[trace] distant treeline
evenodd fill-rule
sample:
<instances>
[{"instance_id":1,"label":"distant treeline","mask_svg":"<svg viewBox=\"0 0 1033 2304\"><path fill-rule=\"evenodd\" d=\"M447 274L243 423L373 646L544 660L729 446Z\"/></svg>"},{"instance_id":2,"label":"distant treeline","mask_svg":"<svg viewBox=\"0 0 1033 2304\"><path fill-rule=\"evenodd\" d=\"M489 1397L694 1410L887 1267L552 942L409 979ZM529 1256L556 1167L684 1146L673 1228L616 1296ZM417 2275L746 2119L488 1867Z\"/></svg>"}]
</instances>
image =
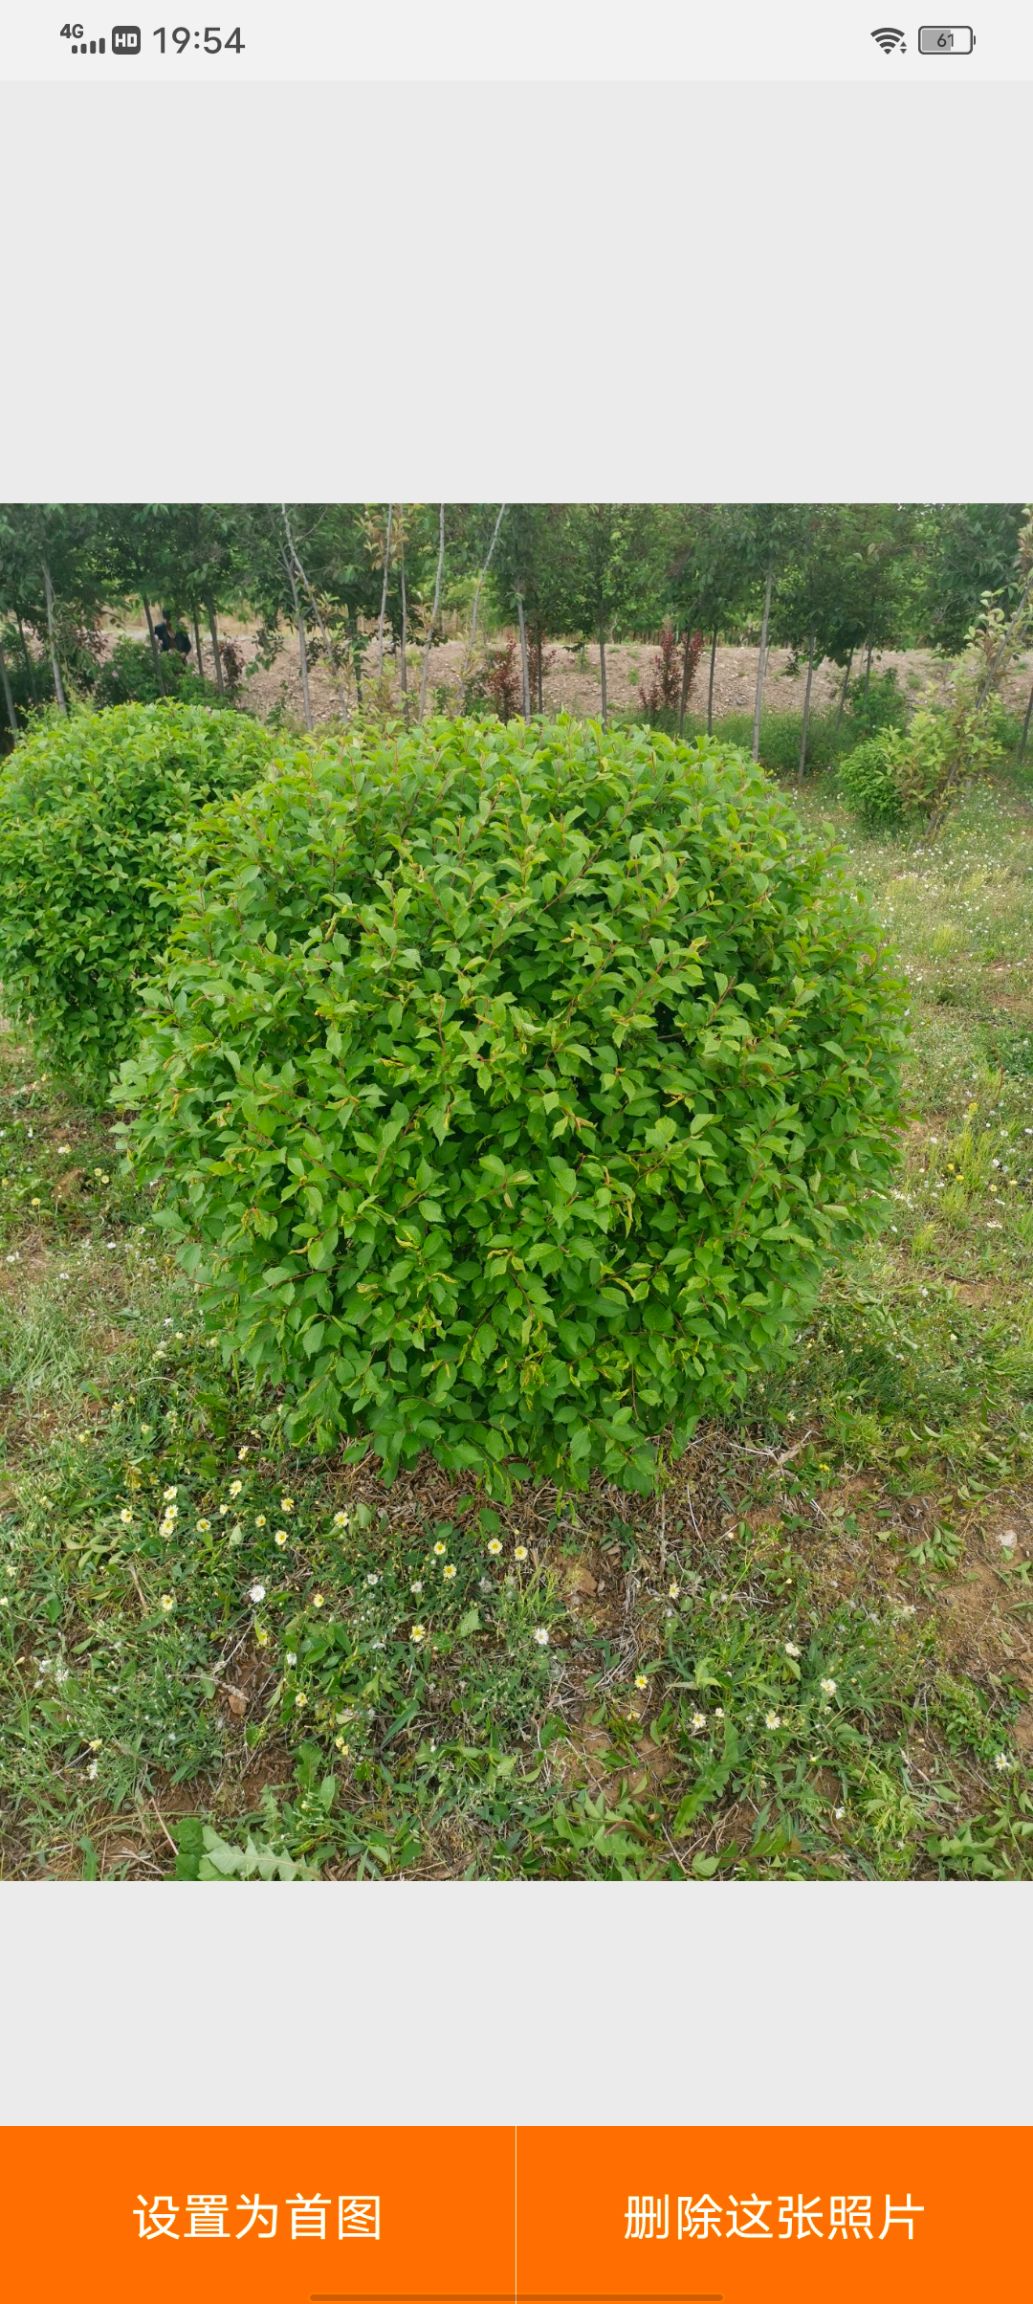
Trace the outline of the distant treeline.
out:
<instances>
[{"instance_id":1,"label":"distant treeline","mask_svg":"<svg viewBox=\"0 0 1033 2304\"><path fill-rule=\"evenodd\" d=\"M421 717L427 701L430 647L445 632L462 632L472 668L489 632L512 628L515 709L540 709L546 640L568 638L598 647L601 716L608 714L606 646L614 638L666 636L665 700L683 713L692 679L724 638L756 641L758 725L767 649L787 646L807 669L826 659L849 673L882 649L926 645L956 655L990 595L1006 611L1020 592L1022 505L563 505L14 505L0 506L0 708L12 733L30 706L49 698L60 708L94 684L105 649L99 633L104 615L142 614L158 692L172 685L185 661L200 672L207 648L215 690L231 687L238 667L218 625L228 611L254 618L269 657L289 630L296 648L305 719L311 724L310 667L319 657L360 702L364 683L382 681L390 650L409 712Z\"/></svg>"}]
</instances>

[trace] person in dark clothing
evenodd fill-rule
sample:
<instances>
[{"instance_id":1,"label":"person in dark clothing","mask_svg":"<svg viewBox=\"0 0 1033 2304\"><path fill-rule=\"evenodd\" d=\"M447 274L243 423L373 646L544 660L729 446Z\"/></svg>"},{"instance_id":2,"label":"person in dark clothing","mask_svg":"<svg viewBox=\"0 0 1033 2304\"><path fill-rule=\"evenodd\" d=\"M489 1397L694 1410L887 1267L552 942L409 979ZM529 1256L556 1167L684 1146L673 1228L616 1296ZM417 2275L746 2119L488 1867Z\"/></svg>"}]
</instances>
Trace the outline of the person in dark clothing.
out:
<instances>
[{"instance_id":1,"label":"person in dark clothing","mask_svg":"<svg viewBox=\"0 0 1033 2304\"><path fill-rule=\"evenodd\" d=\"M191 642L185 630L181 627L174 629L172 615L165 609L162 620L155 628L155 636L162 654L174 652L184 659L191 653Z\"/></svg>"}]
</instances>

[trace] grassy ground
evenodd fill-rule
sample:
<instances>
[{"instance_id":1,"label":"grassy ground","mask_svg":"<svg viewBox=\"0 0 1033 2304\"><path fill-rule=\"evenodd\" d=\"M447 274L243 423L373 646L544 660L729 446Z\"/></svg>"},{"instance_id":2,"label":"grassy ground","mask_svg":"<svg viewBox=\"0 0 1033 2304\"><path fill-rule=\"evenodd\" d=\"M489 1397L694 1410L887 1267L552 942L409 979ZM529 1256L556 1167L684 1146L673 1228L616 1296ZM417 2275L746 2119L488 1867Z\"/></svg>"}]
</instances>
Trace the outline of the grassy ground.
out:
<instances>
[{"instance_id":1,"label":"grassy ground","mask_svg":"<svg viewBox=\"0 0 1033 2304\"><path fill-rule=\"evenodd\" d=\"M758 1387L740 1423L708 1428L649 1505L600 1486L573 1505L539 1488L499 1515L431 1469L382 1491L368 1472L268 1453L261 1399L228 1383L200 1329L189 1286L166 1264L117 1164L105 1123L61 1101L11 1034L0 1038L0 1856L6 1877L167 1877L1015 1878L1033 1876L1033 978L1033 805L1014 783L972 795L935 845L849 839L913 984L912 1126L882 1237L853 1269L835 1275L787 1373ZM802 802L816 820L829 811L818 786Z\"/></svg>"}]
</instances>

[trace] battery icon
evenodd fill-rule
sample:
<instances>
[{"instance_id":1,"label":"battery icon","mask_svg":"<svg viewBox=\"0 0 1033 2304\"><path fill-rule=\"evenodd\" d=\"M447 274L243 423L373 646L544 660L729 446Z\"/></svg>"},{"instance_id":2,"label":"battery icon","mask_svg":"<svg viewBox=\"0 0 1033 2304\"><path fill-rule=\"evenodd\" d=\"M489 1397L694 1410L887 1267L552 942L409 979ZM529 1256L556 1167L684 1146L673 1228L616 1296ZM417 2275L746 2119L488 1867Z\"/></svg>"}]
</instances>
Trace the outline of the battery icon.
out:
<instances>
[{"instance_id":1,"label":"battery icon","mask_svg":"<svg viewBox=\"0 0 1033 2304\"><path fill-rule=\"evenodd\" d=\"M925 55L946 55L969 54L973 51L975 42L973 29L969 26L959 25L927 25L919 28L918 43L919 53Z\"/></svg>"}]
</instances>

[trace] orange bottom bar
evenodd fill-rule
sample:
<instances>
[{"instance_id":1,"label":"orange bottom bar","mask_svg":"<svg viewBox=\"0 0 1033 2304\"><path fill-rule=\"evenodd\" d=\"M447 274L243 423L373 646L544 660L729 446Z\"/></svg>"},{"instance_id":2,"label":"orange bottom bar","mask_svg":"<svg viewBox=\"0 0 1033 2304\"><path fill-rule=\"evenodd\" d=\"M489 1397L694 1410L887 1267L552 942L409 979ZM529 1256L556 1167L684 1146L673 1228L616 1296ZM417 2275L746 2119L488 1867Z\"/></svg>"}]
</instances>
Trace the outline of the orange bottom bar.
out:
<instances>
[{"instance_id":1,"label":"orange bottom bar","mask_svg":"<svg viewBox=\"0 0 1033 2304\"><path fill-rule=\"evenodd\" d=\"M826 2304L829 2298L897 2304L1023 2293L1030 2265L1023 2224L1030 2169L1029 2131L1014 2129L715 2129L689 2128L7 2129L0 2180L3 2286L6 2296L207 2304L567 2304Z\"/></svg>"},{"instance_id":2,"label":"orange bottom bar","mask_svg":"<svg viewBox=\"0 0 1033 2304\"><path fill-rule=\"evenodd\" d=\"M534 2296L680 2300L719 2296L728 2304L827 2304L828 2299L901 2304L1021 2292L1020 2264L1028 2283L1028 2248L1020 2203L1029 2191L1030 2143L1026 2130L845 2128L528 2129L519 2131L520 2289L525 2304Z\"/></svg>"}]
</instances>

